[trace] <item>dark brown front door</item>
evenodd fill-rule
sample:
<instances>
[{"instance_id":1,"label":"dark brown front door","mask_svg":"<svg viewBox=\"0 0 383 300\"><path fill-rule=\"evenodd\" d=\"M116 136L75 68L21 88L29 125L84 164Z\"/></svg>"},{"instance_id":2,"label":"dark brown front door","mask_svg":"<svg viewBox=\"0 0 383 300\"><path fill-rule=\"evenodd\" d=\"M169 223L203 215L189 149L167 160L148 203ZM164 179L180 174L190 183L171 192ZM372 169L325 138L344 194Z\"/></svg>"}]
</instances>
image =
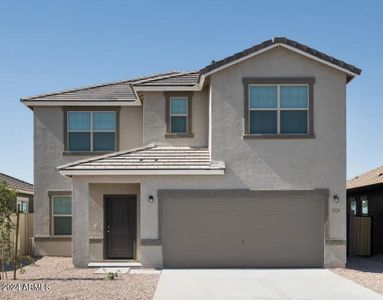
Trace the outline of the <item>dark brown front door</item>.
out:
<instances>
[{"instance_id":1,"label":"dark brown front door","mask_svg":"<svg viewBox=\"0 0 383 300\"><path fill-rule=\"evenodd\" d=\"M127 259L134 259L134 251L136 231L136 196L109 196L105 198L106 205L105 231L106 237L106 258Z\"/></svg>"}]
</instances>

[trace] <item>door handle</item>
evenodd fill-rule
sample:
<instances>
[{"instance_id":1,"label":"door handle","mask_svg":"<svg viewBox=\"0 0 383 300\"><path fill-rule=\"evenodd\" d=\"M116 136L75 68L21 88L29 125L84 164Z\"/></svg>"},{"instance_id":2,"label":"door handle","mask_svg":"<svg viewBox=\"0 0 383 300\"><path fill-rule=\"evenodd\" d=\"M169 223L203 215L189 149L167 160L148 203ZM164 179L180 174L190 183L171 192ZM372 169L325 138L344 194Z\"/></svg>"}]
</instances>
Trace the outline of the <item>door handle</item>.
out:
<instances>
[{"instance_id":1,"label":"door handle","mask_svg":"<svg viewBox=\"0 0 383 300\"><path fill-rule=\"evenodd\" d=\"M110 230L107 230L107 233L110 233Z\"/></svg>"}]
</instances>

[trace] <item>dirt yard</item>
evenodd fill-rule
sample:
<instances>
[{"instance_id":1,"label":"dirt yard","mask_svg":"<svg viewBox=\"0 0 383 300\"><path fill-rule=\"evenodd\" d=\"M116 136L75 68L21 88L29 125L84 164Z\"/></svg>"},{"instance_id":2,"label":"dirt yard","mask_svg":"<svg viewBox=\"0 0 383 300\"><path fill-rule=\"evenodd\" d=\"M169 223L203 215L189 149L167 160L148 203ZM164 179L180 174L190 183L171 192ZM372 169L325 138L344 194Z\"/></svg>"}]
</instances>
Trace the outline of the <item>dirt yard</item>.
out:
<instances>
[{"instance_id":1,"label":"dirt yard","mask_svg":"<svg viewBox=\"0 0 383 300\"><path fill-rule=\"evenodd\" d=\"M341 268L329 269L337 274L349 279L366 287L374 291L383 295L383 255L366 258L359 257L351 258L347 264L347 267L344 269Z\"/></svg>"},{"instance_id":2,"label":"dirt yard","mask_svg":"<svg viewBox=\"0 0 383 300\"><path fill-rule=\"evenodd\" d=\"M106 280L106 274L94 274L96 269L78 269L74 268L71 262L71 258L55 257L44 257L36 262L36 266L26 266L24 274L18 274L18 280L0 281L0 299L152 299L159 277L159 272L154 272L143 270L141 274L131 273L119 275L116 280ZM8 278L12 278L13 274L9 271ZM6 285L8 283L13 285ZM10 291L11 288L15 290Z\"/></svg>"}]
</instances>

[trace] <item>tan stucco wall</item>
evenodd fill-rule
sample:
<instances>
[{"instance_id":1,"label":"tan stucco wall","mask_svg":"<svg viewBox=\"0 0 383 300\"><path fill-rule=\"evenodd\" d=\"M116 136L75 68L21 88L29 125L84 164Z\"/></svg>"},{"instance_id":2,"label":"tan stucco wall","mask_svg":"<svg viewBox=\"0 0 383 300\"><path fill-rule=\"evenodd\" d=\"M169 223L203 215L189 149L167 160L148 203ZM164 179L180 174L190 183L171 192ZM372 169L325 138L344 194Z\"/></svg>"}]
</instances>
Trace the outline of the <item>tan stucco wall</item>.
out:
<instances>
[{"instance_id":1,"label":"tan stucco wall","mask_svg":"<svg viewBox=\"0 0 383 300\"><path fill-rule=\"evenodd\" d=\"M105 187L108 183L112 184L141 183L140 205L140 231L141 239L158 239L158 198L152 203L147 202L149 195L157 195L157 191L163 189L237 189L266 190L329 189L330 195L328 202L329 212L325 228L325 240L336 242L326 242L325 250L325 266L343 266L346 260L346 247L337 243L346 239L345 200L346 156L346 101L346 77L344 73L289 51L281 49L275 49L217 73L211 77L211 91L203 91L207 95L211 94L212 117L211 122L211 139L213 159L226 161L226 176L113 176L73 177L73 187L78 207L76 225L79 230L76 240L78 244L74 252L79 265L87 261L89 252L95 253L94 258L99 256L99 245L90 244L81 237L99 233L100 224L96 223L83 227L89 223L79 217L99 213L99 206L94 209L87 205L90 184L99 183ZM315 139L287 140L242 140L243 126L243 77L315 77L314 92L314 127ZM195 146L208 145L208 126L203 125L205 121L194 120L195 115L194 108L198 106L193 97L193 124L201 124L200 131L193 127L194 139L165 139L163 135L165 131L165 98L163 93L145 93L143 112L143 144L154 142L165 142L173 144L187 144ZM140 260L145 266L162 267L162 246L155 246L140 246ZM45 176L45 172L55 173L52 161L45 162L39 157L40 174ZM53 181L49 179L41 179L46 192L46 186L67 188L67 181ZM50 141L56 141L49 126L45 133L48 139L41 143L41 149ZM51 146L52 153L46 156L57 162L56 156L60 156L60 151ZM334 203L331 199L335 193L340 197L340 203ZM45 229L46 221L38 224L43 233ZM57 116L43 116L53 122ZM208 105L201 100L201 111L204 104L208 112ZM44 220L44 203L40 214ZM93 205L98 205L96 200Z\"/></svg>"},{"instance_id":2,"label":"tan stucco wall","mask_svg":"<svg viewBox=\"0 0 383 300\"><path fill-rule=\"evenodd\" d=\"M212 111L212 137L212 159L227 161L227 177L233 185L245 185L252 189L261 189L328 188L330 192L330 199L335 193L340 197L340 203L329 202L329 218L327 239L346 240L346 196L345 192L346 170L346 74L283 48L277 48L215 74L211 77ZM243 77L315 77L314 92L314 127L315 139L290 140L286 139L276 140L242 140L243 128L243 106L244 90L242 81ZM327 245L325 255L325 261L345 263L345 245L342 254L335 255L332 251L339 253L339 247Z\"/></svg>"},{"instance_id":3,"label":"tan stucco wall","mask_svg":"<svg viewBox=\"0 0 383 300\"><path fill-rule=\"evenodd\" d=\"M53 239L49 240L50 234L50 206L48 192L59 191L72 191L71 180L59 174L56 170L57 166L87 157L75 155L63 155L64 149L64 118L63 109L60 107L34 107L34 187L35 191L34 202L34 235L37 237L44 237L43 243L36 239L35 244L35 254L67 255L70 255L71 251L63 250L61 254L57 254L56 248L61 248L56 246L57 240ZM142 107L122 107L120 113L120 137L119 139L120 149L128 149L142 145ZM64 249L71 249L70 243L66 242ZM49 246L50 241L56 244Z\"/></svg>"},{"instance_id":4,"label":"tan stucco wall","mask_svg":"<svg viewBox=\"0 0 383 300\"><path fill-rule=\"evenodd\" d=\"M208 89L206 88L200 92L193 92L192 101L192 133L195 135L191 138L165 138L166 128L166 101L165 94L161 92L144 92L143 113L144 134L143 139L145 145L155 142L164 143L168 143L174 145L188 145L198 147L208 147Z\"/></svg>"},{"instance_id":5,"label":"tan stucco wall","mask_svg":"<svg viewBox=\"0 0 383 300\"><path fill-rule=\"evenodd\" d=\"M72 256L72 242L70 238L61 238L49 237L47 238L34 238L33 247L33 254L37 256Z\"/></svg>"}]
</instances>

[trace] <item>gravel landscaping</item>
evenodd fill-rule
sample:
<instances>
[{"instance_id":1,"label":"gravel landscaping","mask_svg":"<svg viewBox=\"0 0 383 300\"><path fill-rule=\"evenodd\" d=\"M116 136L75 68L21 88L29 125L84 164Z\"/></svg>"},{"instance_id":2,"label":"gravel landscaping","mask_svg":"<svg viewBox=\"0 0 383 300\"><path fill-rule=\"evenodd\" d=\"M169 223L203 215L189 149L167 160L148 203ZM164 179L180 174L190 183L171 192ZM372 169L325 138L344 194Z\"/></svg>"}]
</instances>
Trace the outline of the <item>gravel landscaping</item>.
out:
<instances>
[{"instance_id":1,"label":"gravel landscaping","mask_svg":"<svg viewBox=\"0 0 383 300\"><path fill-rule=\"evenodd\" d=\"M349 279L366 287L378 293L383 295L383 255L379 255L377 256L365 258L361 257L356 257L349 259L348 263L346 268L335 268L330 270L337 274Z\"/></svg>"},{"instance_id":2,"label":"gravel landscaping","mask_svg":"<svg viewBox=\"0 0 383 300\"><path fill-rule=\"evenodd\" d=\"M24 274L18 274L18 280L1 281L0 299L152 299L159 277L159 272L154 272L147 270L136 270L131 273L119 275L115 280L106 280L106 274L95 274L96 269L77 269L73 267L71 258L55 257L44 257L36 262L36 266L26 266ZM37 284L41 284L43 291L32 291L4 290L4 283L18 284L17 289L32 285L35 289ZM9 272L7 277L11 279L13 274ZM49 285L49 289L45 288L45 285Z\"/></svg>"}]
</instances>

